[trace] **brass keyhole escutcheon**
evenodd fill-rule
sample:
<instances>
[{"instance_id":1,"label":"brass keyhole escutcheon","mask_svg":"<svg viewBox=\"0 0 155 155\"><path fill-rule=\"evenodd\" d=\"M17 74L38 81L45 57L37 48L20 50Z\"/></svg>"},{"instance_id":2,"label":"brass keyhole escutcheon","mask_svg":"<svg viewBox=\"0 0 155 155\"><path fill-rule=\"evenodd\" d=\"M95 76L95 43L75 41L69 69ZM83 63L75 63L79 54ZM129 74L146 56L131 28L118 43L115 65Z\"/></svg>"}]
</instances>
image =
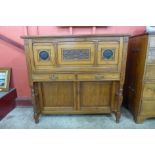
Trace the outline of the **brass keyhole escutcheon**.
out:
<instances>
[{"instance_id":1,"label":"brass keyhole escutcheon","mask_svg":"<svg viewBox=\"0 0 155 155\"><path fill-rule=\"evenodd\" d=\"M95 76L96 80L100 80L104 79L104 75L97 75Z\"/></svg>"},{"instance_id":2,"label":"brass keyhole escutcheon","mask_svg":"<svg viewBox=\"0 0 155 155\"><path fill-rule=\"evenodd\" d=\"M58 78L59 77L55 74L51 74L50 77L51 80L57 80Z\"/></svg>"}]
</instances>

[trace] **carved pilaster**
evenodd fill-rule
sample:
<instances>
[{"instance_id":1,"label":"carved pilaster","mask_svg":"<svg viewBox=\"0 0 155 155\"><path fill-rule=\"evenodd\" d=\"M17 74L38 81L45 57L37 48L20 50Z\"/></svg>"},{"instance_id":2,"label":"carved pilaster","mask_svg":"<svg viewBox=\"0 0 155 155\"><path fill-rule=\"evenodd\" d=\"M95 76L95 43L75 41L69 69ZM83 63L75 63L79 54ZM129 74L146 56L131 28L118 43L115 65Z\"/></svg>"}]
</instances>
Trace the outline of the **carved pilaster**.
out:
<instances>
[{"instance_id":1,"label":"carved pilaster","mask_svg":"<svg viewBox=\"0 0 155 155\"><path fill-rule=\"evenodd\" d=\"M119 123L121 115L121 112L120 111L123 99L123 88L122 87L118 90L117 95L118 101L117 104L118 102L117 107L116 109L118 110L115 112L116 119L116 123Z\"/></svg>"},{"instance_id":2,"label":"carved pilaster","mask_svg":"<svg viewBox=\"0 0 155 155\"><path fill-rule=\"evenodd\" d=\"M36 102L38 96L38 92L36 88L35 89L35 85L34 84L32 88L31 86L32 97L32 101L34 113L34 118L36 123L40 122L39 121L39 116L40 114L38 106Z\"/></svg>"}]
</instances>

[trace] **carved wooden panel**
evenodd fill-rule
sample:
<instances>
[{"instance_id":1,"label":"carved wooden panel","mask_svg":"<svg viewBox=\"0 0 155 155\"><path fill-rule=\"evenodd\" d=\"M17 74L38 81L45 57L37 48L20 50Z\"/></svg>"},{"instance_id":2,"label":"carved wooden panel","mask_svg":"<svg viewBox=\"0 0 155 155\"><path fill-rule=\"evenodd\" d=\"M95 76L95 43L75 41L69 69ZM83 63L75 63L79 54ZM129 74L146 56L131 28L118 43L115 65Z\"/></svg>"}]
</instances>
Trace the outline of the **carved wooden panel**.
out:
<instances>
[{"instance_id":1,"label":"carved wooden panel","mask_svg":"<svg viewBox=\"0 0 155 155\"><path fill-rule=\"evenodd\" d=\"M118 65L119 61L119 43L111 42L112 43L108 42L109 43L100 42L98 46L98 64L111 65Z\"/></svg>"},{"instance_id":2,"label":"carved wooden panel","mask_svg":"<svg viewBox=\"0 0 155 155\"><path fill-rule=\"evenodd\" d=\"M64 49L63 52L63 60L89 60L90 56L90 50L88 49Z\"/></svg>"},{"instance_id":3,"label":"carved wooden panel","mask_svg":"<svg viewBox=\"0 0 155 155\"><path fill-rule=\"evenodd\" d=\"M94 63L94 59L95 45L93 43L89 42L67 42L63 43L59 43L58 48L58 63L61 64L69 65L70 64L74 65L78 65L89 64L90 65Z\"/></svg>"},{"instance_id":4,"label":"carved wooden panel","mask_svg":"<svg viewBox=\"0 0 155 155\"><path fill-rule=\"evenodd\" d=\"M44 69L42 68L46 69L50 69L55 63L55 50L53 45L52 44L40 43L35 43L33 46L33 54L32 52L33 58L32 56L34 64L35 70Z\"/></svg>"}]
</instances>

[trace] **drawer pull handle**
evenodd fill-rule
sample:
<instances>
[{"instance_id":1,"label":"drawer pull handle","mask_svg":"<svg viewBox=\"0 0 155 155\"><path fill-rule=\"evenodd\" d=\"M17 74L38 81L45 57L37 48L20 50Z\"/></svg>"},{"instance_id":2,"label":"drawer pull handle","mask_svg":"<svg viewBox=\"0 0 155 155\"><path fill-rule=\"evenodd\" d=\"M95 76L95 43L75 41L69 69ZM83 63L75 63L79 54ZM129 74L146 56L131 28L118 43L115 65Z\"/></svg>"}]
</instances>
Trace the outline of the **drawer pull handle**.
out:
<instances>
[{"instance_id":1,"label":"drawer pull handle","mask_svg":"<svg viewBox=\"0 0 155 155\"><path fill-rule=\"evenodd\" d=\"M53 80L57 80L58 78L58 76L54 74L52 74L51 76L50 74L50 79Z\"/></svg>"},{"instance_id":2,"label":"drawer pull handle","mask_svg":"<svg viewBox=\"0 0 155 155\"><path fill-rule=\"evenodd\" d=\"M104 76L102 75L97 75L95 76L96 80L100 80L104 79Z\"/></svg>"}]
</instances>

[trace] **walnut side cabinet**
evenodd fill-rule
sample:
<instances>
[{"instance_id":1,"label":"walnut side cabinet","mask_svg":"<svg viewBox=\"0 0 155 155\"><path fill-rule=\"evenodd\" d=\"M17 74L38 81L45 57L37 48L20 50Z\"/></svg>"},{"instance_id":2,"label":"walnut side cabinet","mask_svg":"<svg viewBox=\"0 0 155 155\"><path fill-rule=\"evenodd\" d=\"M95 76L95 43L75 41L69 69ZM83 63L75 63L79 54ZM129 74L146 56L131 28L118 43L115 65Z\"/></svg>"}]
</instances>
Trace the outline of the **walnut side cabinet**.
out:
<instances>
[{"instance_id":1,"label":"walnut side cabinet","mask_svg":"<svg viewBox=\"0 0 155 155\"><path fill-rule=\"evenodd\" d=\"M99 35L84 35L82 36L24 36L25 47L27 64L28 66L29 80L32 92L32 101L34 109L34 118L36 123L39 123L39 115L44 114L101 114L114 112L116 117L116 122L119 122L120 116L120 107L122 103L123 96L122 95L125 73L127 51L128 39L128 35L107 35L103 36Z\"/></svg>"},{"instance_id":2,"label":"walnut side cabinet","mask_svg":"<svg viewBox=\"0 0 155 155\"><path fill-rule=\"evenodd\" d=\"M155 34L143 34L138 36L134 36L129 39L129 45L126 75L124 97L124 103L126 103L133 114L134 118L137 123L142 123L146 118L155 117Z\"/></svg>"}]
</instances>

